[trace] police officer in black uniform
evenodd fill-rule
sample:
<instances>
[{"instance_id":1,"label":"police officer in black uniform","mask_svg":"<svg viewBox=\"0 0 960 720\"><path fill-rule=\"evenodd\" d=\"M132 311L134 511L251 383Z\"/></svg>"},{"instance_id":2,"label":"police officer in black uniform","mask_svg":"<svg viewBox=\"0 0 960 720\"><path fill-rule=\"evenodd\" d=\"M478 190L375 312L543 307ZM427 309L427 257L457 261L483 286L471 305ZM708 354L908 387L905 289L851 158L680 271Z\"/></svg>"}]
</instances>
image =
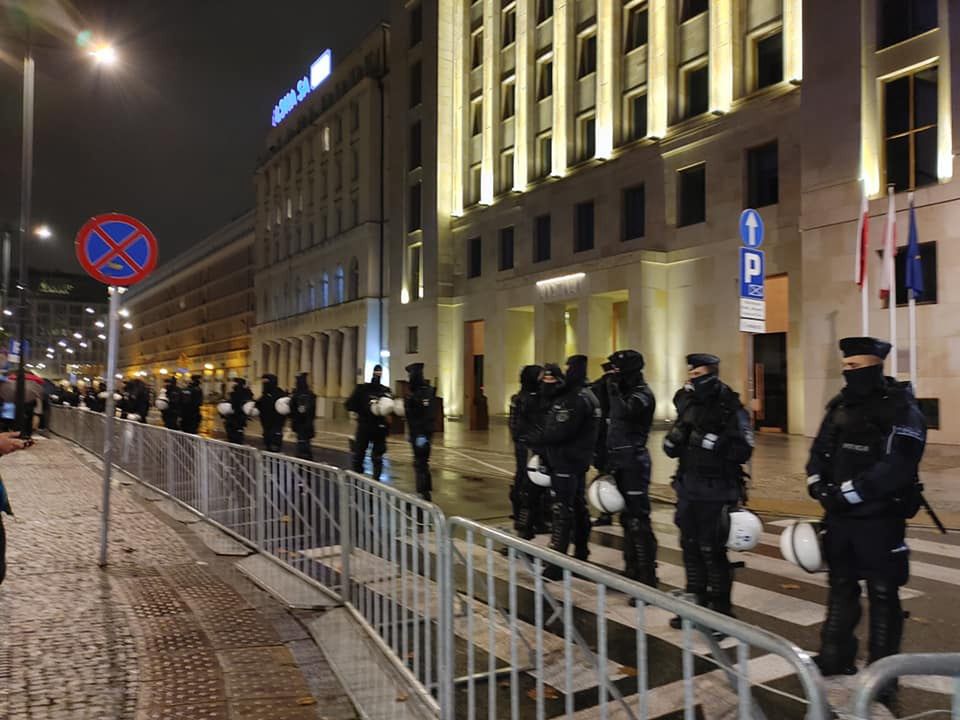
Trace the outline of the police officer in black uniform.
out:
<instances>
[{"instance_id":1,"label":"police officer in black uniform","mask_svg":"<svg viewBox=\"0 0 960 720\"><path fill-rule=\"evenodd\" d=\"M655 397L643 377L644 356L635 350L620 350L608 357L617 371L607 376L607 392L609 407L609 422L606 435L606 463L625 501L625 507L621 514L621 523L624 529L624 547L625 575L652 587L657 587L656 564L657 543L651 526L650 515L651 510L648 492L651 476L651 459L646 446L656 407Z\"/></svg>"},{"instance_id":2,"label":"police officer in black uniform","mask_svg":"<svg viewBox=\"0 0 960 720\"><path fill-rule=\"evenodd\" d=\"M509 427L515 450L515 475L511 493L515 529L522 539L532 539L543 525L542 510L544 489L530 481L527 470L529 453L528 437L542 422L542 406L539 390L539 381L542 367L538 365L527 365L520 372L520 390L511 397L509 411Z\"/></svg>"},{"instance_id":3,"label":"police officer in black uniform","mask_svg":"<svg viewBox=\"0 0 960 720\"><path fill-rule=\"evenodd\" d=\"M373 369L371 380L365 383L359 383L345 403L346 409L357 415L357 424L355 436L352 445L353 456L352 461L352 469L358 473L363 473L367 449L371 444L372 477L379 481L382 475L383 457L386 451L386 442L389 431L387 418L375 410L374 406L383 397L392 397L389 389L381 383L382 373L382 365L376 364Z\"/></svg>"},{"instance_id":4,"label":"police officer in black uniform","mask_svg":"<svg viewBox=\"0 0 960 720\"><path fill-rule=\"evenodd\" d=\"M303 372L296 376L295 388L291 400L291 425L297 437L297 458L307 460L313 460L311 441L315 435L316 401L316 396L310 388L307 379L307 373Z\"/></svg>"},{"instance_id":5,"label":"police officer in black uniform","mask_svg":"<svg viewBox=\"0 0 960 720\"><path fill-rule=\"evenodd\" d=\"M228 441L235 444L244 444L244 433L248 418L244 411L244 406L253 399L252 391L247 387L246 380L242 378L235 378L234 385L227 400L232 408L232 412L224 418L224 422Z\"/></svg>"},{"instance_id":6,"label":"police officer in black uniform","mask_svg":"<svg viewBox=\"0 0 960 720\"><path fill-rule=\"evenodd\" d=\"M179 430L179 418L181 398L180 395L181 392L175 377L168 377L164 382L164 388L162 392L166 402L166 408L161 410L161 416L164 426L168 429L175 430Z\"/></svg>"},{"instance_id":7,"label":"police officer in black uniform","mask_svg":"<svg viewBox=\"0 0 960 720\"><path fill-rule=\"evenodd\" d=\"M131 381L128 400L128 418L146 424L150 407L150 395L145 383L138 378Z\"/></svg>"},{"instance_id":8,"label":"police officer in black uniform","mask_svg":"<svg viewBox=\"0 0 960 720\"><path fill-rule=\"evenodd\" d=\"M192 375L190 384L180 392L180 428L184 433L198 434L201 421L201 409L203 402L203 393L200 385L201 375Z\"/></svg>"},{"instance_id":9,"label":"police officer in black uniform","mask_svg":"<svg viewBox=\"0 0 960 720\"><path fill-rule=\"evenodd\" d=\"M825 511L824 551L829 570L829 592L827 617L821 633L821 651L816 661L824 675L854 674L858 643L854 633L861 615L859 580L866 580L869 603L869 663L899 652L904 618L897 589L907 582L909 552L904 540L906 519L915 516L921 503L918 467L925 448L926 424L909 385L883 375L883 362L891 348L889 343L865 336L840 340L845 388L831 401L811 451L807 469L809 494L820 502ZM895 686L886 690L888 699Z\"/></svg>"},{"instance_id":10,"label":"police officer in black uniform","mask_svg":"<svg viewBox=\"0 0 960 720\"><path fill-rule=\"evenodd\" d=\"M608 472L606 439L609 422L610 408L609 396L607 390L608 377L617 371L613 364L608 361L602 364L603 375L591 384L590 388L598 400L601 410L601 420L593 463L599 473L604 474ZM601 512L593 523L595 527L612 525L613 517L611 513Z\"/></svg>"},{"instance_id":11,"label":"police officer in black uniform","mask_svg":"<svg viewBox=\"0 0 960 720\"><path fill-rule=\"evenodd\" d=\"M413 452L417 494L426 501L432 501L432 480L429 463L432 435L434 431L435 389L425 380L423 372L424 363L413 363L405 368L408 373L409 393L404 403L408 429L409 440Z\"/></svg>"},{"instance_id":12,"label":"police officer in black uniform","mask_svg":"<svg viewBox=\"0 0 960 720\"><path fill-rule=\"evenodd\" d=\"M276 375L266 373L262 378L262 396L256 400L256 404L262 428L264 448L270 452L278 452L282 450L284 417L276 411L276 401L287 394L279 387Z\"/></svg>"},{"instance_id":13,"label":"police officer in black uniform","mask_svg":"<svg viewBox=\"0 0 960 720\"><path fill-rule=\"evenodd\" d=\"M574 557L585 561L589 555L588 542L591 526L585 498L585 475L592 461L601 419L601 411L597 398L587 386L586 371L587 358L581 354L568 357L566 375L556 364L546 364L541 379L541 391L547 409L543 428L532 432L530 444L543 450L551 477L551 505L552 527L550 547L559 552L566 554L572 539L574 546ZM562 575L558 567L550 566L545 573L546 577L557 579Z\"/></svg>"},{"instance_id":14,"label":"police officer in black uniform","mask_svg":"<svg viewBox=\"0 0 960 720\"><path fill-rule=\"evenodd\" d=\"M679 461L673 484L678 499L675 520L680 531L682 552L686 575L686 592L695 596L698 603L732 616L731 594L733 575L727 556L726 541L720 530L722 515L745 498L743 465L752 456L754 437L748 415L735 392L719 379L719 358L709 353L688 354L689 382L673 396L678 418L663 442L665 454ZM673 627L679 627L678 618L671 620Z\"/></svg>"}]
</instances>

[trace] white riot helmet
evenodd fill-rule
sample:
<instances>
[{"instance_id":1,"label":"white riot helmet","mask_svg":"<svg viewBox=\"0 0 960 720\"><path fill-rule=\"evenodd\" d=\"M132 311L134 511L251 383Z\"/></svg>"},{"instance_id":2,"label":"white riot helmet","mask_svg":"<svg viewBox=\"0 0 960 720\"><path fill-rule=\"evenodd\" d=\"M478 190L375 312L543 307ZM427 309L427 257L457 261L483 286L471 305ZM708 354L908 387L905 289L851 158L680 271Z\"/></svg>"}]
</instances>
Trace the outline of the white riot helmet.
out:
<instances>
[{"instance_id":1,"label":"white riot helmet","mask_svg":"<svg viewBox=\"0 0 960 720\"><path fill-rule=\"evenodd\" d=\"M259 417L259 410L256 406L256 403L251 400L245 403L242 408L245 415L249 417L254 418Z\"/></svg>"},{"instance_id":2,"label":"white riot helmet","mask_svg":"<svg viewBox=\"0 0 960 720\"><path fill-rule=\"evenodd\" d=\"M162 411L166 411L169 407L169 401L166 395L162 395L158 396L157 400L155 401L155 405L158 409Z\"/></svg>"},{"instance_id":3,"label":"white riot helmet","mask_svg":"<svg viewBox=\"0 0 960 720\"><path fill-rule=\"evenodd\" d=\"M220 415L224 417L229 416L233 414L233 409L232 405L228 402L222 402L217 405L217 410Z\"/></svg>"},{"instance_id":4,"label":"white riot helmet","mask_svg":"<svg viewBox=\"0 0 960 720\"><path fill-rule=\"evenodd\" d=\"M528 477L532 483L541 487L551 487L551 478L546 467L538 455L533 455L528 462L527 467L527 471Z\"/></svg>"},{"instance_id":5,"label":"white riot helmet","mask_svg":"<svg viewBox=\"0 0 960 720\"><path fill-rule=\"evenodd\" d=\"M782 556L787 560L809 573L825 572L827 568L823 555L822 542L823 531L820 523L798 521L786 528L780 536L780 548Z\"/></svg>"},{"instance_id":6,"label":"white riot helmet","mask_svg":"<svg viewBox=\"0 0 960 720\"><path fill-rule=\"evenodd\" d=\"M721 521L726 527L726 532L721 534L721 538L725 540L727 549L737 551L748 551L754 549L760 541L763 530L762 522L758 516L744 508L734 508L725 513L725 519Z\"/></svg>"},{"instance_id":7,"label":"white riot helmet","mask_svg":"<svg viewBox=\"0 0 960 720\"><path fill-rule=\"evenodd\" d=\"M286 396L277 399L274 406L277 413L283 416L288 416L291 412L291 398Z\"/></svg>"},{"instance_id":8,"label":"white riot helmet","mask_svg":"<svg viewBox=\"0 0 960 720\"><path fill-rule=\"evenodd\" d=\"M625 506L625 501L612 476L608 475L600 475L588 486L587 496L591 505L600 512L612 514L622 512Z\"/></svg>"},{"instance_id":9,"label":"white riot helmet","mask_svg":"<svg viewBox=\"0 0 960 720\"><path fill-rule=\"evenodd\" d=\"M397 398L393 403L393 413L397 416L401 418L405 416L405 404L403 398Z\"/></svg>"},{"instance_id":10,"label":"white riot helmet","mask_svg":"<svg viewBox=\"0 0 960 720\"><path fill-rule=\"evenodd\" d=\"M368 408L371 414L375 416L381 416L381 409L377 398L370 398L368 401Z\"/></svg>"},{"instance_id":11,"label":"white riot helmet","mask_svg":"<svg viewBox=\"0 0 960 720\"><path fill-rule=\"evenodd\" d=\"M141 418L139 414L131 413L127 415L127 419L134 422L140 422Z\"/></svg>"},{"instance_id":12,"label":"white riot helmet","mask_svg":"<svg viewBox=\"0 0 960 720\"><path fill-rule=\"evenodd\" d=\"M395 406L394 400L390 397L385 395L380 397L377 402L378 414L385 417L388 416L394 412Z\"/></svg>"}]
</instances>

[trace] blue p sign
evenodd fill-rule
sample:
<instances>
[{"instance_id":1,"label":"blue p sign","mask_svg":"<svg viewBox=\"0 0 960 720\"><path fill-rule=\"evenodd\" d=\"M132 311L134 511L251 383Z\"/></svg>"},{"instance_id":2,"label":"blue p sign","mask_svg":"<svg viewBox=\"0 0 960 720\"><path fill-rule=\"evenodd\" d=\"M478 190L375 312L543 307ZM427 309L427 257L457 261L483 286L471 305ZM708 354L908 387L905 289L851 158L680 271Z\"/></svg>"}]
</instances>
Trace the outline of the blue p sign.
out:
<instances>
[{"instance_id":1,"label":"blue p sign","mask_svg":"<svg viewBox=\"0 0 960 720\"><path fill-rule=\"evenodd\" d=\"M765 300L764 280L765 274L764 251L740 247L740 278L741 284L740 297L756 300Z\"/></svg>"}]
</instances>

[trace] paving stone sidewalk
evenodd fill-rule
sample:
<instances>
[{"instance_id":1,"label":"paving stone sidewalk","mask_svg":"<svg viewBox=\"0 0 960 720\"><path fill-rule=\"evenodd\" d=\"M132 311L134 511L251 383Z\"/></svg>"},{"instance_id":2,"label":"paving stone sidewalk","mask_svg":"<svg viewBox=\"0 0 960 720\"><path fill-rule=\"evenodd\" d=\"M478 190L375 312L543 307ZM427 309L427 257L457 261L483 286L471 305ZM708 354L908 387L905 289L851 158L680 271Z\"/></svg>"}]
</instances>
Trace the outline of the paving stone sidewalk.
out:
<instances>
[{"instance_id":1,"label":"paving stone sidewalk","mask_svg":"<svg viewBox=\"0 0 960 720\"><path fill-rule=\"evenodd\" d=\"M6 518L9 575L0 589L0 718L7 720L342 720L357 717L338 680L301 624L310 613L292 613L235 571L231 559L214 556L188 527L165 517L151 504L122 487L114 489L109 567L97 568L101 482L95 460L65 441L42 438L34 448L1 459L0 467L17 519Z\"/></svg>"}]
</instances>

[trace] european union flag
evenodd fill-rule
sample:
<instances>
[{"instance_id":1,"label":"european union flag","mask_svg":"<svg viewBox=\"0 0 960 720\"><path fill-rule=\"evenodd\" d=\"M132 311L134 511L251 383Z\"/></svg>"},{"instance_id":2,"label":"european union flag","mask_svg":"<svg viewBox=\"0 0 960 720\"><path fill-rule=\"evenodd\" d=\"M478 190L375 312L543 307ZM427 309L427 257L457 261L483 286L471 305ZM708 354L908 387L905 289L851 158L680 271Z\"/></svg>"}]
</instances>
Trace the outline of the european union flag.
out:
<instances>
[{"instance_id":1,"label":"european union flag","mask_svg":"<svg viewBox=\"0 0 960 720\"><path fill-rule=\"evenodd\" d=\"M912 296L916 299L920 297L924 291L923 270L919 245L914 205L911 200L909 211L909 225L905 272L905 286L907 290L912 291Z\"/></svg>"}]
</instances>

